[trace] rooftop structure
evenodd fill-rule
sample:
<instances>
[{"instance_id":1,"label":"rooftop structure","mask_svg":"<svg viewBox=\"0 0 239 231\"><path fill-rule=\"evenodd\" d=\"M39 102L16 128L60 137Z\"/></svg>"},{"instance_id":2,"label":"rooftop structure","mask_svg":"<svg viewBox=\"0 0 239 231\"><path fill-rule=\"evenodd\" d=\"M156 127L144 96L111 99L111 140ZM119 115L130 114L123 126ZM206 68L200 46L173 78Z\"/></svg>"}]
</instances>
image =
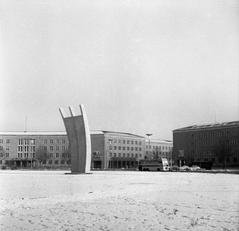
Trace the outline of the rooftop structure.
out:
<instances>
[{"instance_id":1,"label":"rooftop structure","mask_svg":"<svg viewBox=\"0 0 239 231\"><path fill-rule=\"evenodd\" d=\"M239 121L231 121L233 122L228 122L216 123L208 124L194 125L181 128L173 130L173 132L184 131L198 130L205 129L210 129L214 128L215 129L225 127L232 127L239 126Z\"/></svg>"}]
</instances>

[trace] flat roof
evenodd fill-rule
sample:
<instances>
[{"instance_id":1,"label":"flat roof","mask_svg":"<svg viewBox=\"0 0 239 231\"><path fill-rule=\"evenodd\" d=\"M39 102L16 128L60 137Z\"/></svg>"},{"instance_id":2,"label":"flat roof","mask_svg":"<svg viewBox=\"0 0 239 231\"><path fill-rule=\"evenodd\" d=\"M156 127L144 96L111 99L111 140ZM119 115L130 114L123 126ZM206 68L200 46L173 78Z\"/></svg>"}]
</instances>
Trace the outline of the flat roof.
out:
<instances>
[{"instance_id":1,"label":"flat roof","mask_svg":"<svg viewBox=\"0 0 239 231\"><path fill-rule=\"evenodd\" d=\"M239 121L234 121L230 122L214 123L208 124L194 125L181 128L173 130L173 132L183 131L194 130L209 129L218 128L229 127L233 127L238 126L239 128Z\"/></svg>"},{"instance_id":2,"label":"flat roof","mask_svg":"<svg viewBox=\"0 0 239 231\"><path fill-rule=\"evenodd\" d=\"M155 143L153 142L157 143L161 143L170 144L173 142L169 140L152 139L150 139L150 142ZM147 137L146 139L148 140Z\"/></svg>"},{"instance_id":3,"label":"flat roof","mask_svg":"<svg viewBox=\"0 0 239 231\"><path fill-rule=\"evenodd\" d=\"M108 131L103 130L102 132L106 134L108 133L109 134L117 134L121 135L134 136L140 138L145 138L142 136L130 133L122 132Z\"/></svg>"},{"instance_id":4,"label":"flat roof","mask_svg":"<svg viewBox=\"0 0 239 231\"><path fill-rule=\"evenodd\" d=\"M45 136L49 135L47 136L55 136L60 135L58 136L62 135L61 136L67 135L65 131L26 131L28 132L20 131L6 131L4 132L0 132L0 135L7 135L11 136L15 135L15 136L17 135L22 136L26 135L37 136L45 135ZM90 131L90 134L105 134L101 131Z\"/></svg>"}]
</instances>

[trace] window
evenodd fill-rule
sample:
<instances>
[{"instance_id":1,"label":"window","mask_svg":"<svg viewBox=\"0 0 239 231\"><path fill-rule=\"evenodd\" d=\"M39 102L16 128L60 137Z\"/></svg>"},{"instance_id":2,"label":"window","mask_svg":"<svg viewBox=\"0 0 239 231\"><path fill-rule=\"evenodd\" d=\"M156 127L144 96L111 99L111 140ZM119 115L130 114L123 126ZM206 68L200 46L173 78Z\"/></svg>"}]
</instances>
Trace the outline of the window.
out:
<instances>
[{"instance_id":1,"label":"window","mask_svg":"<svg viewBox=\"0 0 239 231\"><path fill-rule=\"evenodd\" d=\"M65 164L65 161L63 160L61 160L61 164Z\"/></svg>"},{"instance_id":2,"label":"window","mask_svg":"<svg viewBox=\"0 0 239 231\"><path fill-rule=\"evenodd\" d=\"M131 156L129 155L131 154L127 153L127 157Z\"/></svg>"},{"instance_id":3,"label":"window","mask_svg":"<svg viewBox=\"0 0 239 231\"><path fill-rule=\"evenodd\" d=\"M118 146L118 150L121 150L121 146Z\"/></svg>"},{"instance_id":4,"label":"window","mask_svg":"<svg viewBox=\"0 0 239 231\"><path fill-rule=\"evenodd\" d=\"M131 151L135 150L134 149L134 147L131 147Z\"/></svg>"},{"instance_id":5,"label":"window","mask_svg":"<svg viewBox=\"0 0 239 231\"><path fill-rule=\"evenodd\" d=\"M59 153L56 153L56 158L59 158Z\"/></svg>"},{"instance_id":6,"label":"window","mask_svg":"<svg viewBox=\"0 0 239 231\"><path fill-rule=\"evenodd\" d=\"M127 150L130 150L129 146L128 148L127 146Z\"/></svg>"},{"instance_id":7,"label":"window","mask_svg":"<svg viewBox=\"0 0 239 231\"><path fill-rule=\"evenodd\" d=\"M23 139L19 139L19 140L18 144L21 145L23 145ZM0 141L0 143L1 143L1 142Z\"/></svg>"},{"instance_id":8,"label":"window","mask_svg":"<svg viewBox=\"0 0 239 231\"><path fill-rule=\"evenodd\" d=\"M109 146L109 150L112 150L112 146Z\"/></svg>"},{"instance_id":9,"label":"window","mask_svg":"<svg viewBox=\"0 0 239 231\"><path fill-rule=\"evenodd\" d=\"M134 141L131 141L131 144L134 144Z\"/></svg>"},{"instance_id":10,"label":"window","mask_svg":"<svg viewBox=\"0 0 239 231\"><path fill-rule=\"evenodd\" d=\"M45 151L47 151L47 146L44 146L43 149Z\"/></svg>"},{"instance_id":11,"label":"window","mask_svg":"<svg viewBox=\"0 0 239 231\"><path fill-rule=\"evenodd\" d=\"M66 142L66 140L64 138L62 141L62 144L65 144Z\"/></svg>"},{"instance_id":12,"label":"window","mask_svg":"<svg viewBox=\"0 0 239 231\"><path fill-rule=\"evenodd\" d=\"M125 150L125 147L122 147L123 150Z\"/></svg>"},{"instance_id":13,"label":"window","mask_svg":"<svg viewBox=\"0 0 239 231\"><path fill-rule=\"evenodd\" d=\"M56 150L59 151L59 146L56 146Z\"/></svg>"},{"instance_id":14,"label":"window","mask_svg":"<svg viewBox=\"0 0 239 231\"><path fill-rule=\"evenodd\" d=\"M135 151L138 151L138 149L139 148L135 147Z\"/></svg>"},{"instance_id":15,"label":"window","mask_svg":"<svg viewBox=\"0 0 239 231\"><path fill-rule=\"evenodd\" d=\"M139 144L137 143L139 142L135 141L135 145Z\"/></svg>"},{"instance_id":16,"label":"window","mask_svg":"<svg viewBox=\"0 0 239 231\"><path fill-rule=\"evenodd\" d=\"M55 164L58 165L59 161L57 160L55 160Z\"/></svg>"},{"instance_id":17,"label":"window","mask_svg":"<svg viewBox=\"0 0 239 231\"><path fill-rule=\"evenodd\" d=\"M3 153L0 153L0 157L3 157L4 156Z\"/></svg>"},{"instance_id":18,"label":"window","mask_svg":"<svg viewBox=\"0 0 239 231\"><path fill-rule=\"evenodd\" d=\"M132 152L131 157L134 157L134 154Z\"/></svg>"},{"instance_id":19,"label":"window","mask_svg":"<svg viewBox=\"0 0 239 231\"><path fill-rule=\"evenodd\" d=\"M50 153L50 158L53 158L53 153Z\"/></svg>"},{"instance_id":20,"label":"window","mask_svg":"<svg viewBox=\"0 0 239 231\"><path fill-rule=\"evenodd\" d=\"M0 150L3 150L3 148L4 147L0 146Z\"/></svg>"},{"instance_id":21,"label":"window","mask_svg":"<svg viewBox=\"0 0 239 231\"><path fill-rule=\"evenodd\" d=\"M116 157L116 153L114 153L114 157Z\"/></svg>"},{"instance_id":22,"label":"window","mask_svg":"<svg viewBox=\"0 0 239 231\"><path fill-rule=\"evenodd\" d=\"M3 143L3 139L0 139L0 143Z\"/></svg>"},{"instance_id":23,"label":"window","mask_svg":"<svg viewBox=\"0 0 239 231\"><path fill-rule=\"evenodd\" d=\"M139 145L143 144L141 143L143 142L139 141Z\"/></svg>"},{"instance_id":24,"label":"window","mask_svg":"<svg viewBox=\"0 0 239 231\"><path fill-rule=\"evenodd\" d=\"M30 139L30 143L31 145L35 145L35 139Z\"/></svg>"},{"instance_id":25,"label":"window","mask_svg":"<svg viewBox=\"0 0 239 231\"><path fill-rule=\"evenodd\" d=\"M114 150L117 150L117 146L114 146Z\"/></svg>"},{"instance_id":26,"label":"window","mask_svg":"<svg viewBox=\"0 0 239 231\"><path fill-rule=\"evenodd\" d=\"M127 140L127 144L131 143L129 142L131 141Z\"/></svg>"},{"instance_id":27,"label":"window","mask_svg":"<svg viewBox=\"0 0 239 231\"><path fill-rule=\"evenodd\" d=\"M142 150L140 146L139 149L140 152Z\"/></svg>"},{"instance_id":28,"label":"window","mask_svg":"<svg viewBox=\"0 0 239 231\"><path fill-rule=\"evenodd\" d=\"M10 143L10 139L8 139L7 138L6 143Z\"/></svg>"},{"instance_id":29,"label":"window","mask_svg":"<svg viewBox=\"0 0 239 231\"><path fill-rule=\"evenodd\" d=\"M66 147L64 146L62 146L62 150L65 151L66 149Z\"/></svg>"},{"instance_id":30,"label":"window","mask_svg":"<svg viewBox=\"0 0 239 231\"><path fill-rule=\"evenodd\" d=\"M119 152L118 157L121 157L121 153L120 154Z\"/></svg>"},{"instance_id":31,"label":"window","mask_svg":"<svg viewBox=\"0 0 239 231\"><path fill-rule=\"evenodd\" d=\"M121 140L118 140L118 143L121 143Z\"/></svg>"},{"instance_id":32,"label":"window","mask_svg":"<svg viewBox=\"0 0 239 231\"><path fill-rule=\"evenodd\" d=\"M123 144L125 144L125 140L123 140Z\"/></svg>"},{"instance_id":33,"label":"window","mask_svg":"<svg viewBox=\"0 0 239 231\"><path fill-rule=\"evenodd\" d=\"M44 139L44 144L47 144L47 139Z\"/></svg>"},{"instance_id":34,"label":"window","mask_svg":"<svg viewBox=\"0 0 239 231\"><path fill-rule=\"evenodd\" d=\"M123 157L125 157L125 153L123 153Z\"/></svg>"},{"instance_id":35,"label":"window","mask_svg":"<svg viewBox=\"0 0 239 231\"><path fill-rule=\"evenodd\" d=\"M51 165L52 164L52 160L49 160L48 163L49 164Z\"/></svg>"},{"instance_id":36,"label":"window","mask_svg":"<svg viewBox=\"0 0 239 231\"><path fill-rule=\"evenodd\" d=\"M50 139L50 144L53 144L53 139Z\"/></svg>"},{"instance_id":37,"label":"window","mask_svg":"<svg viewBox=\"0 0 239 231\"><path fill-rule=\"evenodd\" d=\"M53 149L53 146L50 146L50 151L53 151L54 147Z\"/></svg>"}]
</instances>

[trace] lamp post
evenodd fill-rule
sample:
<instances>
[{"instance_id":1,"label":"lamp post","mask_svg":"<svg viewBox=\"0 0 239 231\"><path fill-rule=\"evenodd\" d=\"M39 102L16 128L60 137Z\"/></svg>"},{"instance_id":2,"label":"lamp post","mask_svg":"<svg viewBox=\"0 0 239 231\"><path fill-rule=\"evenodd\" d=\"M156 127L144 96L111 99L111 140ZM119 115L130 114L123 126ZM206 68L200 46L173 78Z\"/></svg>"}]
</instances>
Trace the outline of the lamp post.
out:
<instances>
[{"instance_id":1,"label":"lamp post","mask_svg":"<svg viewBox=\"0 0 239 231\"><path fill-rule=\"evenodd\" d=\"M149 146L149 155L151 158L151 153L150 140L150 136L152 136L152 134L151 133L147 133L146 135L148 138L149 144L148 148Z\"/></svg>"}]
</instances>

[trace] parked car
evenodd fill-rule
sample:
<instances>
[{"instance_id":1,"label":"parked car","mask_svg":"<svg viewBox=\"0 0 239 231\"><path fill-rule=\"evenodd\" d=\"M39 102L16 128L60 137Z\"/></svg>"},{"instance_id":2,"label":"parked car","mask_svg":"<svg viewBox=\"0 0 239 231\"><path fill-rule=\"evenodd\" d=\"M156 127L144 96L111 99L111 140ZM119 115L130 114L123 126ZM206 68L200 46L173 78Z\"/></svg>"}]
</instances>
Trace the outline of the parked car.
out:
<instances>
[{"instance_id":1,"label":"parked car","mask_svg":"<svg viewBox=\"0 0 239 231\"><path fill-rule=\"evenodd\" d=\"M194 165L191 167L191 171L197 171L201 169L199 166L195 165Z\"/></svg>"},{"instance_id":2,"label":"parked car","mask_svg":"<svg viewBox=\"0 0 239 231\"><path fill-rule=\"evenodd\" d=\"M185 165L184 165L178 169L180 169L180 171L190 171L191 170L189 166Z\"/></svg>"},{"instance_id":3,"label":"parked car","mask_svg":"<svg viewBox=\"0 0 239 231\"><path fill-rule=\"evenodd\" d=\"M172 165L174 166L170 167L170 171L179 171L179 167L176 165Z\"/></svg>"}]
</instances>

